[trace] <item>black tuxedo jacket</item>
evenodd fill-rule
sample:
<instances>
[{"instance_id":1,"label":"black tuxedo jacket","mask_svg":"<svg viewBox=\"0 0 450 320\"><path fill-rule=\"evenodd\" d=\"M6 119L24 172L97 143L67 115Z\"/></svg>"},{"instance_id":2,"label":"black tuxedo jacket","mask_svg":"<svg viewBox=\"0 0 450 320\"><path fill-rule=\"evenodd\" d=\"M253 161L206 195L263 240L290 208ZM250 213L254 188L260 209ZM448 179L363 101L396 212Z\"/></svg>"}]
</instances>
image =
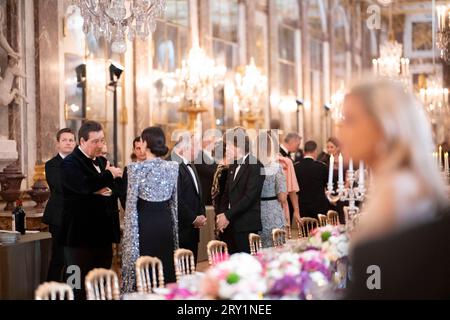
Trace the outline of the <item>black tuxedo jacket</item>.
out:
<instances>
[{"instance_id":1,"label":"black tuxedo jacket","mask_svg":"<svg viewBox=\"0 0 450 320\"><path fill-rule=\"evenodd\" d=\"M262 230L261 217L261 194L265 178L262 171L263 166L254 156L249 155L241 166L235 179L234 175L238 165L234 164L230 165L225 190L225 194L231 207L224 213L230 222L229 228L234 232L252 232Z\"/></svg>"},{"instance_id":2,"label":"black tuxedo jacket","mask_svg":"<svg viewBox=\"0 0 450 320\"><path fill-rule=\"evenodd\" d=\"M114 191L117 187L111 172L105 170L106 162L105 158L99 158L100 174L95 168L91 159L88 158L76 147L74 151L61 162L61 170L62 188L64 196L63 207L63 217L59 241L63 245L71 247L100 247L110 245L116 240L116 229L117 217L113 213L113 202L115 197L117 208L117 196L105 197L94 193L103 188L108 187Z\"/></svg>"},{"instance_id":3,"label":"black tuxedo jacket","mask_svg":"<svg viewBox=\"0 0 450 320\"><path fill-rule=\"evenodd\" d=\"M202 187L202 196L205 202L205 205L212 205L211 192L214 175L217 168L217 164L207 155L201 150L198 157L195 162L195 167L197 171Z\"/></svg>"},{"instance_id":4,"label":"black tuxedo jacket","mask_svg":"<svg viewBox=\"0 0 450 320\"><path fill-rule=\"evenodd\" d=\"M303 208L307 208L313 215L307 214L305 215L315 217L318 213L325 214L327 213L329 207L329 203L325 194L325 189L327 185L328 171L326 165L310 158L305 158L294 166L296 175L300 190L299 193L299 198L300 210Z\"/></svg>"},{"instance_id":5,"label":"black tuxedo jacket","mask_svg":"<svg viewBox=\"0 0 450 320\"><path fill-rule=\"evenodd\" d=\"M352 274L347 298L352 299L449 299L450 295L450 209L442 210L442 215L433 221L417 226L357 245L351 254ZM375 275L375 271L367 270L370 265L379 266L380 284L380 289L369 290L367 285L368 279L371 275ZM368 281L372 284L373 280Z\"/></svg>"},{"instance_id":6,"label":"black tuxedo jacket","mask_svg":"<svg viewBox=\"0 0 450 320\"><path fill-rule=\"evenodd\" d=\"M63 195L61 183L61 169L60 167L63 159L58 153L56 156L49 160L45 164L45 170L46 178L50 191L50 197L46 205L43 217L43 221L44 223L53 227L60 227L62 223Z\"/></svg>"},{"instance_id":7,"label":"black tuxedo jacket","mask_svg":"<svg viewBox=\"0 0 450 320\"><path fill-rule=\"evenodd\" d=\"M199 243L199 229L194 227L193 223L198 215L205 215L205 206L203 200L201 183L194 165L191 166L195 174L199 190L199 192L197 192L192 176L187 166L177 154L173 152L169 159L178 163L179 163L179 171L177 187L178 207L178 216L179 236L181 244L190 243Z\"/></svg>"}]
</instances>

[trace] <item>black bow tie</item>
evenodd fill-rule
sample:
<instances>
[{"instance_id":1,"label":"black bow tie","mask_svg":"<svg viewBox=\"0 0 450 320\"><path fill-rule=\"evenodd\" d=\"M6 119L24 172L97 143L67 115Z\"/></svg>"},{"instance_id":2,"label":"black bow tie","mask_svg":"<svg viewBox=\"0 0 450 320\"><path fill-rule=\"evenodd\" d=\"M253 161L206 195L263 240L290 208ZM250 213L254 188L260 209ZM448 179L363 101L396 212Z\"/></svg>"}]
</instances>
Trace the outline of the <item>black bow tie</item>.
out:
<instances>
[{"instance_id":1,"label":"black bow tie","mask_svg":"<svg viewBox=\"0 0 450 320\"><path fill-rule=\"evenodd\" d=\"M96 159L91 159L92 163L96 166L100 167L100 163L98 159L99 158L94 158Z\"/></svg>"}]
</instances>

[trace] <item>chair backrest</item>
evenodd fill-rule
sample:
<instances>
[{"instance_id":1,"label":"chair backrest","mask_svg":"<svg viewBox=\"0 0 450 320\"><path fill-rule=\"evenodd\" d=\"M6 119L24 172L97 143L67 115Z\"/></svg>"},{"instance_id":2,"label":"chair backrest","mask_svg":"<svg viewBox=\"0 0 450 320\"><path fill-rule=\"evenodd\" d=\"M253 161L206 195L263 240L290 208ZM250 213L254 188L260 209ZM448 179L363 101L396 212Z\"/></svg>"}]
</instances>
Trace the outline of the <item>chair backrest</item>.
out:
<instances>
[{"instance_id":1,"label":"chair backrest","mask_svg":"<svg viewBox=\"0 0 450 320\"><path fill-rule=\"evenodd\" d=\"M339 225L339 219L338 212L333 210L329 210L327 213L327 216L328 224L336 226Z\"/></svg>"},{"instance_id":2,"label":"chair backrest","mask_svg":"<svg viewBox=\"0 0 450 320\"><path fill-rule=\"evenodd\" d=\"M290 225L286 225L285 224L284 229L286 232L287 239L291 239L291 229Z\"/></svg>"},{"instance_id":3,"label":"chair backrest","mask_svg":"<svg viewBox=\"0 0 450 320\"><path fill-rule=\"evenodd\" d=\"M72 288L68 284L64 283L52 282L43 282L35 291L35 300L74 300L74 296Z\"/></svg>"},{"instance_id":4,"label":"chair backrest","mask_svg":"<svg viewBox=\"0 0 450 320\"><path fill-rule=\"evenodd\" d=\"M176 276L176 279L178 282L181 276L195 273L196 269L196 264L195 264L193 252L190 250L181 248L174 251L174 260Z\"/></svg>"},{"instance_id":5,"label":"chair backrest","mask_svg":"<svg viewBox=\"0 0 450 320\"><path fill-rule=\"evenodd\" d=\"M299 237L309 237L311 231L319 227L319 223L317 219L308 217L304 217L306 218L301 218L301 225L299 229Z\"/></svg>"},{"instance_id":6,"label":"chair backrest","mask_svg":"<svg viewBox=\"0 0 450 320\"><path fill-rule=\"evenodd\" d=\"M262 248L262 242L261 238L258 234L252 233L250 233L249 236L249 242L251 255L256 255Z\"/></svg>"},{"instance_id":7,"label":"chair backrest","mask_svg":"<svg viewBox=\"0 0 450 320\"><path fill-rule=\"evenodd\" d=\"M286 230L276 228L272 230L272 236L273 246L276 247L283 246L286 242Z\"/></svg>"},{"instance_id":8,"label":"chair backrest","mask_svg":"<svg viewBox=\"0 0 450 320\"><path fill-rule=\"evenodd\" d=\"M86 275L85 282L86 292L87 296L87 300L120 300L120 294L117 274L112 270L105 269L101 268L97 268L92 270Z\"/></svg>"},{"instance_id":9,"label":"chair backrest","mask_svg":"<svg viewBox=\"0 0 450 320\"><path fill-rule=\"evenodd\" d=\"M220 262L228 259L228 248L226 243L221 241L216 240L212 240L208 242L207 247L208 261L210 266L212 266Z\"/></svg>"},{"instance_id":10,"label":"chair backrest","mask_svg":"<svg viewBox=\"0 0 450 320\"><path fill-rule=\"evenodd\" d=\"M140 293L152 293L155 288L164 288L164 281L163 266L161 260L156 257L146 256L142 256L137 259L136 264L136 281L137 291Z\"/></svg>"},{"instance_id":11,"label":"chair backrest","mask_svg":"<svg viewBox=\"0 0 450 320\"><path fill-rule=\"evenodd\" d=\"M327 216L323 214L318 214L318 219L320 227L322 227L326 226L328 222L327 220Z\"/></svg>"}]
</instances>

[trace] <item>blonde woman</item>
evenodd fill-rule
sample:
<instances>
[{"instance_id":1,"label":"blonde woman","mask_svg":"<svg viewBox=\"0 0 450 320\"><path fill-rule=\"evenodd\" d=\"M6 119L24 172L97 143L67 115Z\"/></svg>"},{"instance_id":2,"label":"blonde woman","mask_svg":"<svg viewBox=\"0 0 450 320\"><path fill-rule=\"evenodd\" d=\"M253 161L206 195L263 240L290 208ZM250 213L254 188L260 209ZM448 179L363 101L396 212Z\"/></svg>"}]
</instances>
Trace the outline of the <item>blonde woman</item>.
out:
<instances>
[{"instance_id":1,"label":"blonde woman","mask_svg":"<svg viewBox=\"0 0 450 320\"><path fill-rule=\"evenodd\" d=\"M261 215L262 229L259 233L261 237L263 247L270 247L273 245L272 240L272 230L275 228L284 228L286 221L285 212L283 208L287 203L287 198L286 179L282 167L277 160L276 143L275 139L267 132L261 132L256 139L257 147L257 159L264 165L263 172L265 178L263 188L261 194Z\"/></svg>"},{"instance_id":2,"label":"blonde woman","mask_svg":"<svg viewBox=\"0 0 450 320\"><path fill-rule=\"evenodd\" d=\"M433 143L430 127L422 107L411 93L406 92L401 85L387 80L373 80L354 87L345 98L343 109L343 118L339 130L342 150L346 158L351 157L357 164L361 159L372 169L373 175L370 197L366 204L352 238L353 245L383 237L390 233L406 229L433 219L437 212L447 204L444 183L432 158Z\"/></svg>"}]
</instances>

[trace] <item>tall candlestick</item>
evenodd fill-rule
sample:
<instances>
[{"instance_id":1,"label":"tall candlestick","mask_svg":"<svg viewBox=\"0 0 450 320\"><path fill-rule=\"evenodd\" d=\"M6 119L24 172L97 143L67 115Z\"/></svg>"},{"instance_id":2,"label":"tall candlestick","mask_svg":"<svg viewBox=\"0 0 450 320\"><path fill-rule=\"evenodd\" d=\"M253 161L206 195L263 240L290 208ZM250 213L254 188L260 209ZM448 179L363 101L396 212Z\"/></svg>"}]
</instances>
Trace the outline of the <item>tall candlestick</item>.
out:
<instances>
[{"instance_id":1,"label":"tall candlestick","mask_svg":"<svg viewBox=\"0 0 450 320\"><path fill-rule=\"evenodd\" d=\"M438 160L439 166L440 171L443 168L442 163L442 146L439 146Z\"/></svg>"},{"instance_id":2,"label":"tall candlestick","mask_svg":"<svg viewBox=\"0 0 450 320\"><path fill-rule=\"evenodd\" d=\"M353 161L354 160L350 159L349 164L349 171L353 172L354 170L353 165Z\"/></svg>"},{"instance_id":3,"label":"tall candlestick","mask_svg":"<svg viewBox=\"0 0 450 320\"><path fill-rule=\"evenodd\" d=\"M344 182L343 169L343 158L342 154L339 154L339 159L338 157L339 163L339 170L338 174L339 172L338 178L340 183L343 183Z\"/></svg>"},{"instance_id":4,"label":"tall candlestick","mask_svg":"<svg viewBox=\"0 0 450 320\"><path fill-rule=\"evenodd\" d=\"M359 183L358 181L359 186L363 186L364 184L365 174L364 163L365 162L361 161L359 163Z\"/></svg>"},{"instance_id":5,"label":"tall candlestick","mask_svg":"<svg viewBox=\"0 0 450 320\"><path fill-rule=\"evenodd\" d=\"M334 161L334 157L332 154L330 157L329 164L329 168L328 183L331 184L332 184L333 180Z\"/></svg>"}]
</instances>

